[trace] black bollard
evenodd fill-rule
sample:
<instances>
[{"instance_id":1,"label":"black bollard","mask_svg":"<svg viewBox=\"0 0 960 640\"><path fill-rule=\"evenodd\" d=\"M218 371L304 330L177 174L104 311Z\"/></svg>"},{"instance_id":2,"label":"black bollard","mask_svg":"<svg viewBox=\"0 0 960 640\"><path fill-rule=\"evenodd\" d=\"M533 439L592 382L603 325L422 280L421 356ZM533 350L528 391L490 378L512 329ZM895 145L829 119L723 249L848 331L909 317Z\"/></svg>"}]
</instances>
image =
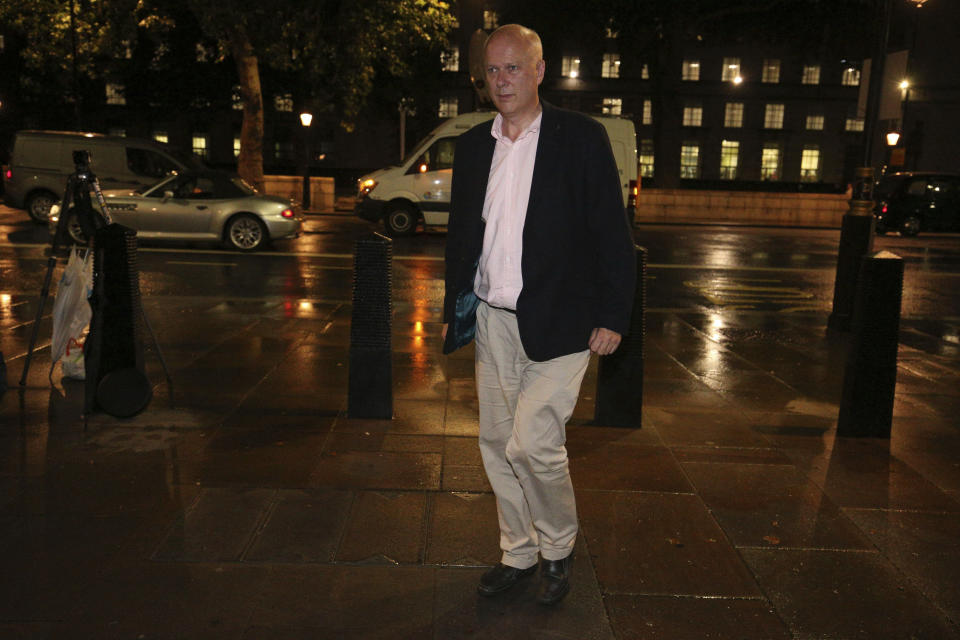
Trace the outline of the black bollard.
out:
<instances>
[{"instance_id":1,"label":"black bollard","mask_svg":"<svg viewBox=\"0 0 960 640\"><path fill-rule=\"evenodd\" d=\"M889 252L882 251L862 259L852 324L852 343L844 374L843 392L839 414L837 434L842 436L890 438L896 381L898 342L904 266L902 258Z\"/></svg>"},{"instance_id":2,"label":"black bollard","mask_svg":"<svg viewBox=\"0 0 960 640\"><path fill-rule=\"evenodd\" d=\"M355 242L354 277L350 351L348 402L348 418L391 419L393 414L392 397L391 326L392 301L392 240L380 234L374 233Z\"/></svg>"},{"instance_id":3,"label":"black bollard","mask_svg":"<svg viewBox=\"0 0 960 640\"><path fill-rule=\"evenodd\" d=\"M644 354L645 279L647 250L637 245L636 250L637 272L634 301L629 334L624 337L618 349L612 354L600 357L598 365L598 375L594 421L596 425L637 428L641 427Z\"/></svg>"},{"instance_id":4,"label":"black bollard","mask_svg":"<svg viewBox=\"0 0 960 640\"><path fill-rule=\"evenodd\" d=\"M874 205L872 193L873 185L873 168L864 167L857 170L848 212L843 216L840 241L838 252L832 312L828 318L828 329L846 332L851 328L853 309L857 294L859 269L862 259L873 251L873 241L875 230Z\"/></svg>"}]
</instances>

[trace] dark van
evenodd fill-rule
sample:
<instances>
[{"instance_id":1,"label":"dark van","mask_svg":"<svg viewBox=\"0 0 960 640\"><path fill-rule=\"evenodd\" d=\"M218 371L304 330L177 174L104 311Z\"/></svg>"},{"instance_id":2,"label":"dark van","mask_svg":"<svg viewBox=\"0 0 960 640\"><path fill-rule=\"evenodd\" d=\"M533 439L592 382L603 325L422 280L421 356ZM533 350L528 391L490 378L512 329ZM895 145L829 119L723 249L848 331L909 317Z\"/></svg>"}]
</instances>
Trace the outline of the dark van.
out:
<instances>
[{"instance_id":1,"label":"dark van","mask_svg":"<svg viewBox=\"0 0 960 640\"><path fill-rule=\"evenodd\" d=\"M4 197L7 206L26 210L32 219L39 223L46 223L52 203L59 203L63 195L68 176L74 172L73 151L82 149L90 152L91 168L97 177L102 189L133 189L154 184L171 172L185 170L202 171L206 168L200 158L155 141L91 133L25 130L15 134L9 165L5 174Z\"/></svg>"},{"instance_id":2,"label":"dark van","mask_svg":"<svg viewBox=\"0 0 960 640\"><path fill-rule=\"evenodd\" d=\"M904 236L914 236L921 231L960 231L960 174L924 172L900 172L883 177L877 187L875 212L877 233L882 234L888 231L898 231Z\"/></svg>"}]
</instances>

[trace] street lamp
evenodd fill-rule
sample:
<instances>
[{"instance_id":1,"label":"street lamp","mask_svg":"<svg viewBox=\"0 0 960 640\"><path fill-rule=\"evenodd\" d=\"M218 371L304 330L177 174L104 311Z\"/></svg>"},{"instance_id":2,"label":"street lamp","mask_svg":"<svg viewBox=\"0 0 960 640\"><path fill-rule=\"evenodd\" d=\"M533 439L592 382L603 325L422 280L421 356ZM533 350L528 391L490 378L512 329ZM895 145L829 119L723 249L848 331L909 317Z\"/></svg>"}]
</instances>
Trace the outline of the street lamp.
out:
<instances>
[{"instance_id":1,"label":"street lamp","mask_svg":"<svg viewBox=\"0 0 960 640\"><path fill-rule=\"evenodd\" d=\"M312 113L303 110L300 115L300 121L303 128L304 126L304 134L302 137L303 180L302 189L302 206L305 212L310 206L310 155L311 151L310 138L310 128L313 117Z\"/></svg>"}]
</instances>

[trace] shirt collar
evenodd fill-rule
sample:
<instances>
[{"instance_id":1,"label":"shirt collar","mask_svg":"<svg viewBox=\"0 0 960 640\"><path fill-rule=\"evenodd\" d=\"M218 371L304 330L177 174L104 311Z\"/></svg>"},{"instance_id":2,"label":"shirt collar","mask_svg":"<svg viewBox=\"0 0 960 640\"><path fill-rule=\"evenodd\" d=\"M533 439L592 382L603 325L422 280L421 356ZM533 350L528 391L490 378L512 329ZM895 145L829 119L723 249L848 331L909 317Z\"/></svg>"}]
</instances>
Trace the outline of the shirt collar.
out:
<instances>
[{"instance_id":1,"label":"shirt collar","mask_svg":"<svg viewBox=\"0 0 960 640\"><path fill-rule=\"evenodd\" d=\"M527 136L538 132L540 127L543 113L542 109L537 116L521 133L516 140L512 141L503 134L502 129L503 118L502 114L498 113L495 118L491 130L491 135L498 141L513 143L519 142Z\"/></svg>"}]
</instances>

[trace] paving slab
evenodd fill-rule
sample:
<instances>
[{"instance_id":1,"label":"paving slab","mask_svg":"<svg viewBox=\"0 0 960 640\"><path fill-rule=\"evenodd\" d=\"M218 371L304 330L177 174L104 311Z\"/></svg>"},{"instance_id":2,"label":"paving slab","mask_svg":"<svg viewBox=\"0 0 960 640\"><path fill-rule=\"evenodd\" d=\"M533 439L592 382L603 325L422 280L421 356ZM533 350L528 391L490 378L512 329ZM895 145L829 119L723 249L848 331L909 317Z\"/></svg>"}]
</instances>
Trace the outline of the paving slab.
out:
<instances>
[{"instance_id":1,"label":"paving slab","mask_svg":"<svg viewBox=\"0 0 960 640\"><path fill-rule=\"evenodd\" d=\"M793 636L770 605L764 599L679 597L670 596L617 595L605 597L611 620L620 637L635 640L721 639L756 640L792 640Z\"/></svg>"},{"instance_id":2,"label":"paving slab","mask_svg":"<svg viewBox=\"0 0 960 640\"><path fill-rule=\"evenodd\" d=\"M960 638L960 630L946 619L944 615L877 552L743 549L741 553L776 610L795 638L810 640L825 638L852 638L901 640L905 638L953 639Z\"/></svg>"},{"instance_id":3,"label":"paving slab","mask_svg":"<svg viewBox=\"0 0 960 640\"><path fill-rule=\"evenodd\" d=\"M597 573L597 577L605 594L627 594L726 597L761 597L761 591L734 548L700 499L693 494L581 491L577 493L578 508L584 537Z\"/></svg>"}]
</instances>

